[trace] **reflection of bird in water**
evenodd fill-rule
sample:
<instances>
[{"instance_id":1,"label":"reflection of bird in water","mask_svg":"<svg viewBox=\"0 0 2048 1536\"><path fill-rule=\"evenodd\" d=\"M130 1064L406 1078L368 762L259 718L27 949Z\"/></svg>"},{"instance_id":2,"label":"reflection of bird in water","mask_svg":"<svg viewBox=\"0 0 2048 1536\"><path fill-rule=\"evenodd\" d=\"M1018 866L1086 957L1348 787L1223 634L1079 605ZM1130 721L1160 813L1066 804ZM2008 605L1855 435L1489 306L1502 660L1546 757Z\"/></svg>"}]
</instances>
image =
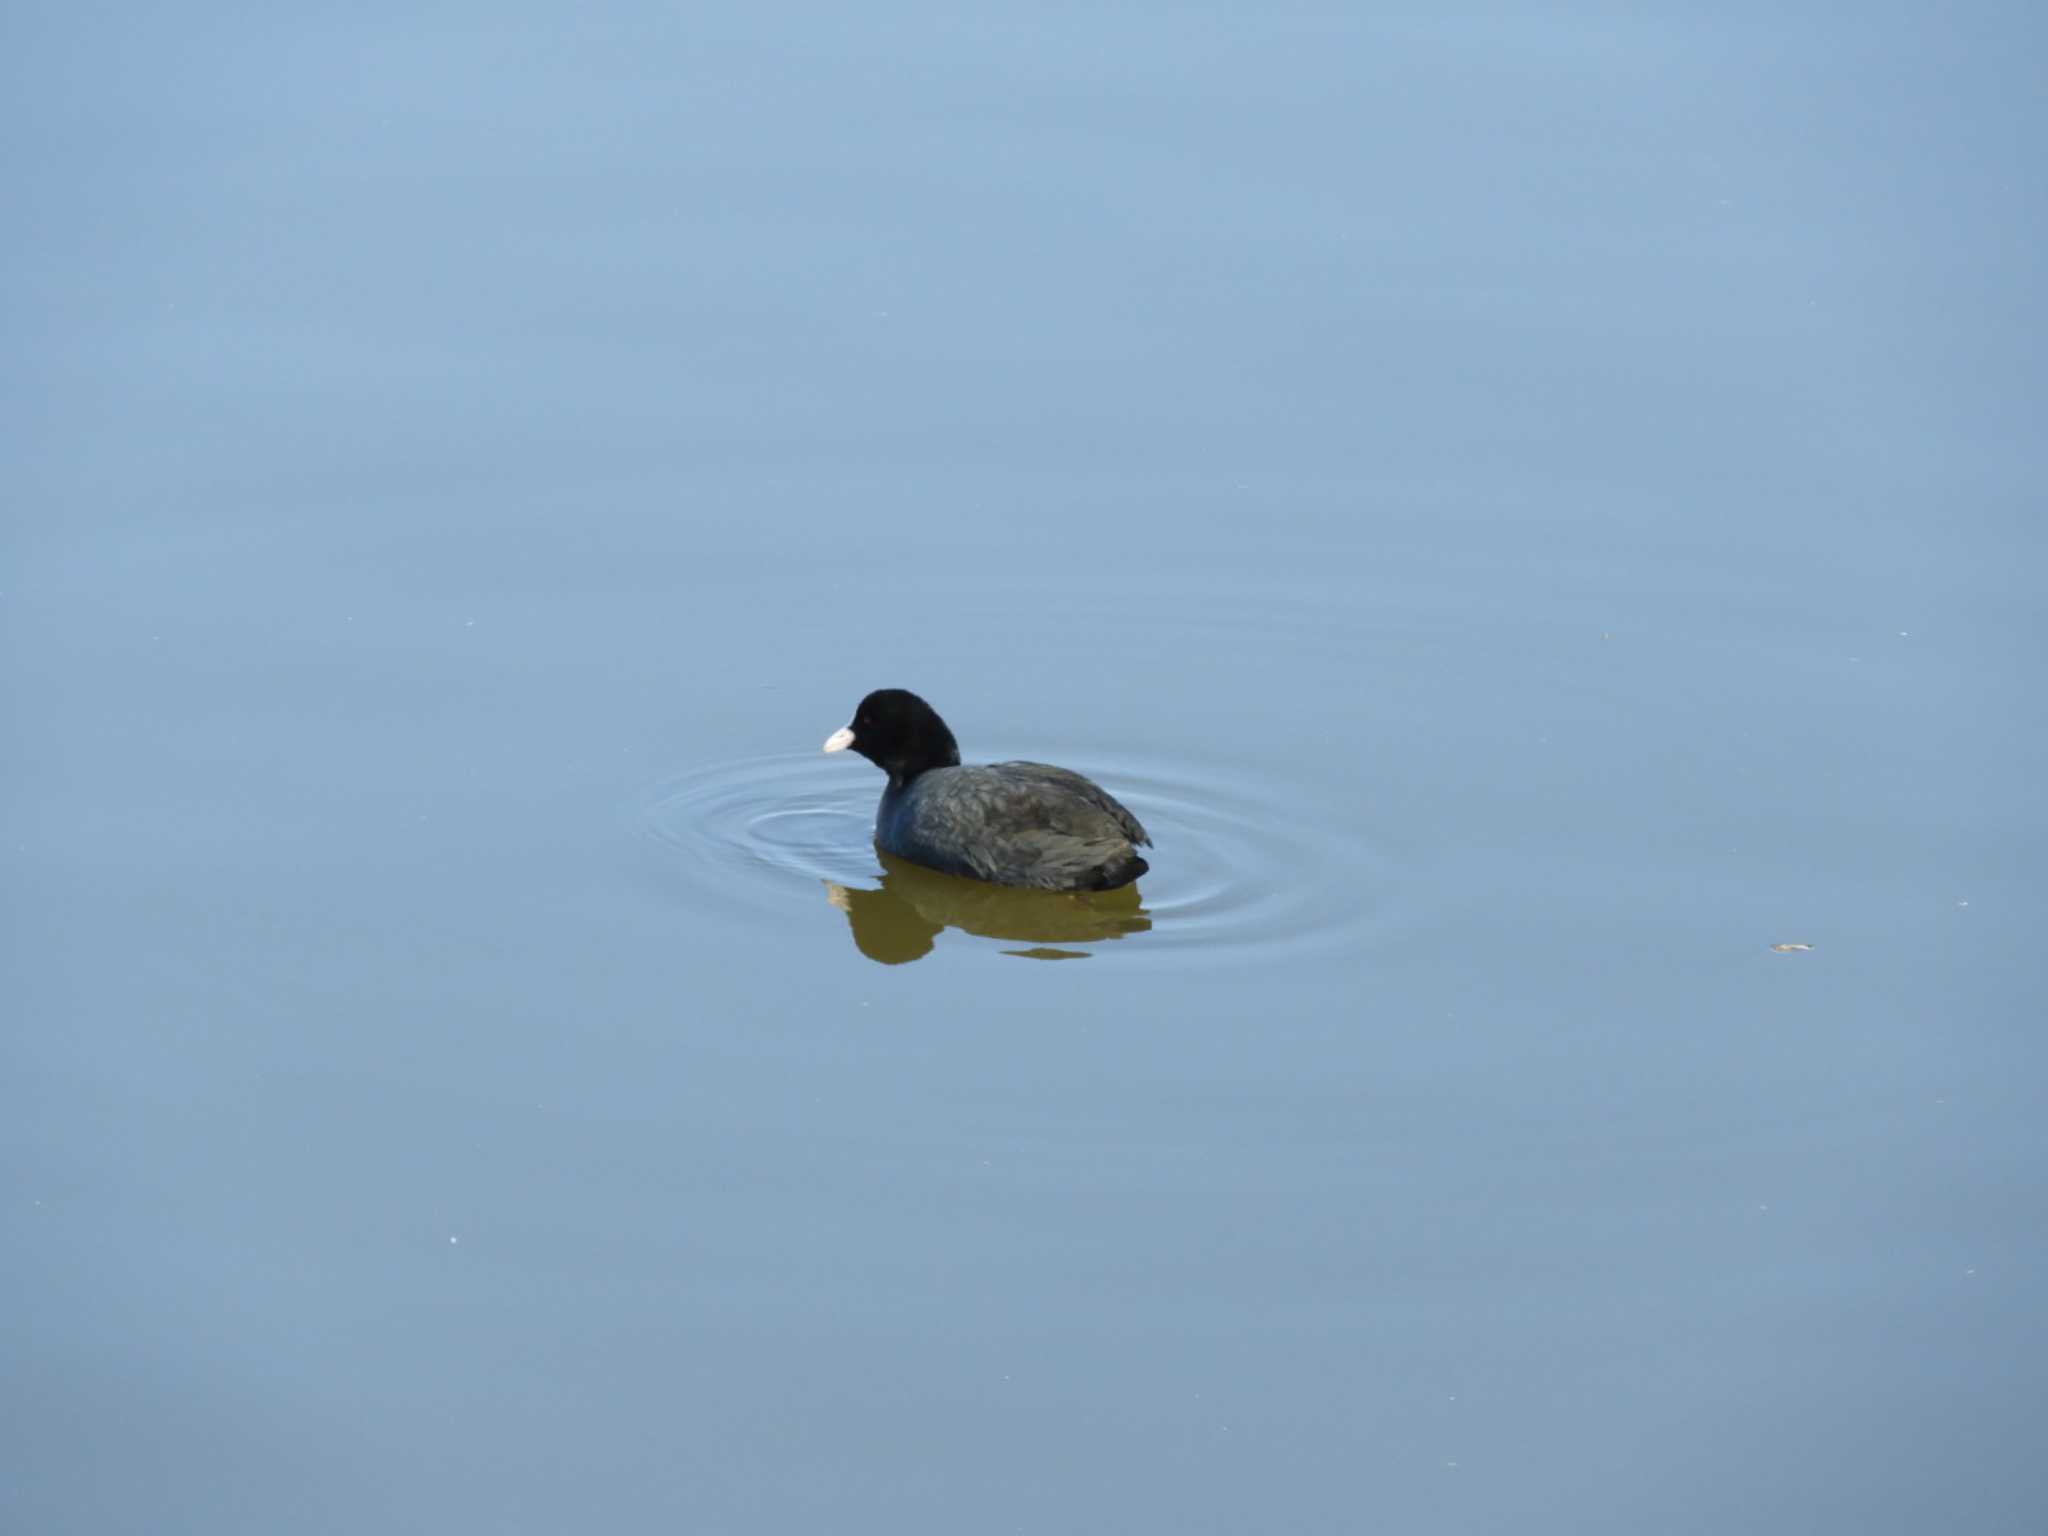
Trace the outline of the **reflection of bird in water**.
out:
<instances>
[{"instance_id":1,"label":"reflection of bird in water","mask_svg":"<svg viewBox=\"0 0 2048 1536\"><path fill-rule=\"evenodd\" d=\"M1102 942L1149 930L1152 924L1133 886L1110 892L1068 893L1015 888L939 873L884 854L880 888L865 890L825 882L829 902L847 915L856 947L869 958L888 965L913 961L929 953L938 934L949 927L981 936L1041 947L1011 952L1033 958L1077 958L1087 952L1044 947Z\"/></svg>"}]
</instances>

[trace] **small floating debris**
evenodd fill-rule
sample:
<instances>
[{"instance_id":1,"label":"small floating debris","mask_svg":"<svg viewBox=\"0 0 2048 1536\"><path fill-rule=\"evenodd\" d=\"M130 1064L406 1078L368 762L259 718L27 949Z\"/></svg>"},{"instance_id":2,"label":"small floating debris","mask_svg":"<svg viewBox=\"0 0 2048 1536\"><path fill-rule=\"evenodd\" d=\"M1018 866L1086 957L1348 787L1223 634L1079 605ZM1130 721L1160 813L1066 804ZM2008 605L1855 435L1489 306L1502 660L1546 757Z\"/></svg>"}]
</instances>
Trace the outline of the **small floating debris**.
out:
<instances>
[{"instance_id":1,"label":"small floating debris","mask_svg":"<svg viewBox=\"0 0 2048 1536\"><path fill-rule=\"evenodd\" d=\"M1794 942L1772 944L1770 948L1773 952L1780 953L1803 952L1812 950L1814 946L1810 943Z\"/></svg>"}]
</instances>

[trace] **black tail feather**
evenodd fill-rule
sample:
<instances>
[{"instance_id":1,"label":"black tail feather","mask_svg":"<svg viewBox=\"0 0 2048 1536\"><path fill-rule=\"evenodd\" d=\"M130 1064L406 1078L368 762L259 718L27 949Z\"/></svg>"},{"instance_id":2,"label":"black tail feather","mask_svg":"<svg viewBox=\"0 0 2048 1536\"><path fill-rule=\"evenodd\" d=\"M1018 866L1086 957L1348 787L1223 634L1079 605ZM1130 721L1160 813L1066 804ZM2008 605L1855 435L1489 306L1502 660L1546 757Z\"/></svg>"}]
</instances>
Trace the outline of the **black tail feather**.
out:
<instances>
[{"instance_id":1,"label":"black tail feather","mask_svg":"<svg viewBox=\"0 0 2048 1536\"><path fill-rule=\"evenodd\" d=\"M1095 880L1090 888L1105 891L1120 888L1133 882L1149 870L1148 862L1134 852L1130 852L1119 858L1108 862L1095 871Z\"/></svg>"}]
</instances>

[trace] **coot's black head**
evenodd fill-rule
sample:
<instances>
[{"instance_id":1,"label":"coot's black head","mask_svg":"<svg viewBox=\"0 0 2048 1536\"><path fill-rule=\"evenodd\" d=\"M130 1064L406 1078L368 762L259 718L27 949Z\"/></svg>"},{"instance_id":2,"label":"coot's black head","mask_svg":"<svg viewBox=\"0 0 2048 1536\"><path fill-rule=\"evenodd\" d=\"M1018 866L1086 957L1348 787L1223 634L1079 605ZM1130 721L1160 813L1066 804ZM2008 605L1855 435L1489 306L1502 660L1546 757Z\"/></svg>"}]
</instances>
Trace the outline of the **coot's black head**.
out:
<instances>
[{"instance_id":1,"label":"coot's black head","mask_svg":"<svg viewBox=\"0 0 2048 1536\"><path fill-rule=\"evenodd\" d=\"M869 694L856 709L852 722L832 735L823 745L826 753L850 748L887 771L893 784L904 785L929 768L959 765L960 757L955 737L937 714L921 697L902 689L882 689Z\"/></svg>"}]
</instances>

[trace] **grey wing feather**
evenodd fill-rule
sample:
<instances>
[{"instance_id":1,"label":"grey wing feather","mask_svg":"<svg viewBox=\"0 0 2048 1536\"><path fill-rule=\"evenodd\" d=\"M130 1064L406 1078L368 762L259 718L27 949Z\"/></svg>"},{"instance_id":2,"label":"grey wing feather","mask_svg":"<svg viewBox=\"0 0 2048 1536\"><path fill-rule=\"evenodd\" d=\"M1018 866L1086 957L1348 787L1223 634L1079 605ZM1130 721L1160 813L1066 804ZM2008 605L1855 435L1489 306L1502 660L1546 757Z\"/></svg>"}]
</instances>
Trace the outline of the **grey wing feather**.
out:
<instances>
[{"instance_id":1,"label":"grey wing feather","mask_svg":"<svg viewBox=\"0 0 2048 1536\"><path fill-rule=\"evenodd\" d=\"M1029 761L1016 761L995 765L1021 777L1028 777L1064 790L1110 818L1122 836L1136 846L1150 846L1151 841L1143 826L1131 812L1098 785L1071 770Z\"/></svg>"},{"instance_id":2,"label":"grey wing feather","mask_svg":"<svg viewBox=\"0 0 2048 1536\"><path fill-rule=\"evenodd\" d=\"M900 819L892 821L884 841L891 851L933 867L1001 883L1067 889L1087 887L1097 873L1134 863L1143 871L1130 846L1150 842L1141 824L1106 792L1071 771L1033 763L1007 763L988 768L933 769L918 780Z\"/></svg>"}]
</instances>

